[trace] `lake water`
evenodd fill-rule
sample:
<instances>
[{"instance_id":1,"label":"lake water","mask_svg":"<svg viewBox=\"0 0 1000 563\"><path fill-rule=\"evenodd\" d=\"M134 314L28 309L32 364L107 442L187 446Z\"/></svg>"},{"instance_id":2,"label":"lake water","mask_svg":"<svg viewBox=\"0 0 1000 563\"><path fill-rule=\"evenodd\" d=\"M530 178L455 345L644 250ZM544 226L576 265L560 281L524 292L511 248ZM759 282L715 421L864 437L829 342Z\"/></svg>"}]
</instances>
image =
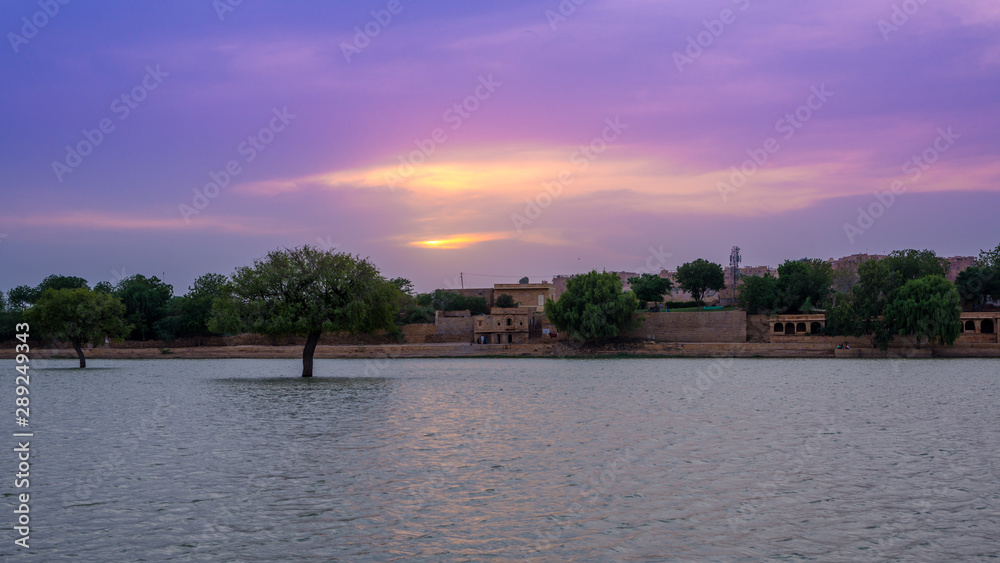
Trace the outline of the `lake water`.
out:
<instances>
[{"instance_id":1,"label":"lake water","mask_svg":"<svg viewBox=\"0 0 1000 563\"><path fill-rule=\"evenodd\" d=\"M993 360L795 360L707 359L477 360L316 360L316 379L299 379L299 360L214 360L90 361L87 370L72 369L75 361L36 361L31 382L31 550L14 549L15 534L7 524L0 557L16 560L139 561L799 561L949 561L995 559L1000 551L1000 362ZM13 523L15 456L5 447L5 522ZM13 415L13 368L0 396Z\"/></svg>"}]
</instances>

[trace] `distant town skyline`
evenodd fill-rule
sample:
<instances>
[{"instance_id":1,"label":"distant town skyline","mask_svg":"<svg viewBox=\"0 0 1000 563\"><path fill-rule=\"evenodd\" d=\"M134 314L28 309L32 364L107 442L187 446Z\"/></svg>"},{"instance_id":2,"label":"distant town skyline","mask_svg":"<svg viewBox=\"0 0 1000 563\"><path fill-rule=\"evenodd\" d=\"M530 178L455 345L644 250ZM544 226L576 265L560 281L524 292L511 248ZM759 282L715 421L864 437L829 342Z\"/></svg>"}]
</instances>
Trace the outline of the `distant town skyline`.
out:
<instances>
[{"instance_id":1,"label":"distant town skyline","mask_svg":"<svg viewBox=\"0 0 1000 563\"><path fill-rule=\"evenodd\" d=\"M912 248L933 250L940 256L972 256L999 244L1000 140L994 124L1000 105L1000 5L991 0L920 3L851 1L821 4L745 0L649 2L631 0L435 2L376 0L355 3L194 1L123 5L29 1L0 4L2 102L8 119L0 145L0 290L39 283L47 274L79 275L93 284L138 273L162 277L179 294L205 272L227 274L276 248L310 244L370 257L387 277L407 276L421 292L455 285L508 283L526 274L534 281L594 270L668 269L700 257L727 266L730 247L741 246L744 265L778 265L786 259L831 258Z\"/></svg>"}]
</instances>

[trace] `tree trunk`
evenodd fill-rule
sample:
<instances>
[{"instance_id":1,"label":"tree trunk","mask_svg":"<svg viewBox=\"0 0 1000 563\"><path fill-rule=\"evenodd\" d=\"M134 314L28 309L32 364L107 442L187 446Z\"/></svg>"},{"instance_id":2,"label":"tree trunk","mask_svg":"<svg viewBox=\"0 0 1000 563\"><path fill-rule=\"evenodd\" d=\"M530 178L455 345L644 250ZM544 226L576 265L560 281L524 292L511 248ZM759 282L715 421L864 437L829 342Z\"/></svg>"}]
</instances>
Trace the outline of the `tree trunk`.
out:
<instances>
[{"instance_id":1,"label":"tree trunk","mask_svg":"<svg viewBox=\"0 0 1000 563\"><path fill-rule=\"evenodd\" d=\"M74 348L77 353L79 360L80 364L79 368L86 368L86 360L82 348L82 342L79 340L74 340L73 343Z\"/></svg>"},{"instance_id":2,"label":"tree trunk","mask_svg":"<svg viewBox=\"0 0 1000 563\"><path fill-rule=\"evenodd\" d=\"M303 370L302 377L313 377L313 358L316 346L321 335L321 332L311 332L308 335L303 354Z\"/></svg>"}]
</instances>

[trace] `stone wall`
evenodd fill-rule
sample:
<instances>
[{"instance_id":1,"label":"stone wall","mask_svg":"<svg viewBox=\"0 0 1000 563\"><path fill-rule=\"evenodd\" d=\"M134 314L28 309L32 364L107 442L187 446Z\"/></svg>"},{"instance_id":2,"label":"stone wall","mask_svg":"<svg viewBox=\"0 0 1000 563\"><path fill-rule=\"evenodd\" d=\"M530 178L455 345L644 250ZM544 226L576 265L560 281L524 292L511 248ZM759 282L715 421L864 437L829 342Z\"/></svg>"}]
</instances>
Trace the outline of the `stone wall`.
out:
<instances>
[{"instance_id":1,"label":"stone wall","mask_svg":"<svg viewBox=\"0 0 1000 563\"><path fill-rule=\"evenodd\" d=\"M435 334L441 336L461 336L466 338L471 342L473 333L474 319L471 315L463 316L456 316L441 314L445 312L437 311L435 319Z\"/></svg>"},{"instance_id":2,"label":"stone wall","mask_svg":"<svg viewBox=\"0 0 1000 563\"><path fill-rule=\"evenodd\" d=\"M747 314L743 311L706 311L704 312L673 312L643 313L644 321L638 328L626 334L625 337L635 337L654 340L658 342L722 342L745 343L747 339Z\"/></svg>"},{"instance_id":3,"label":"stone wall","mask_svg":"<svg viewBox=\"0 0 1000 563\"><path fill-rule=\"evenodd\" d=\"M400 329L403 334L406 343L425 343L427 336L435 334L436 324L425 323L423 324L410 324L401 326Z\"/></svg>"}]
</instances>

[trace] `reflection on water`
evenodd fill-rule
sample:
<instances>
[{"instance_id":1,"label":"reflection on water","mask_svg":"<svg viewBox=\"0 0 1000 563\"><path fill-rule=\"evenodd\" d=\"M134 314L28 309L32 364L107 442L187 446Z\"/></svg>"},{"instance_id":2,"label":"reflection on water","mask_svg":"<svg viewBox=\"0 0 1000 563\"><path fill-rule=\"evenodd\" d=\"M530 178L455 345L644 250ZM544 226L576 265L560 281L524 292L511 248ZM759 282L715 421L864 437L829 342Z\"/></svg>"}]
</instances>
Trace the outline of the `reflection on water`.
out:
<instances>
[{"instance_id":1,"label":"reflection on water","mask_svg":"<svg viewBox=\"0 0 1000 563\"><path fill-rule=\"evenodd\" d=\"M221 360L93 361L94 369L66 370L70 362L49 362L32 377L33 549L22 553L0 544L0 555L28 559L269 561L299 559L367 561L608 560L698 561L705 560L937 561L982 559L1000 553L998 381L996 361L678 360L381 360L379 362L317 360L317 378L297 378L297 361ZM5 386L0 401L11 403L11 386Z\"/></svg>"}]
</instances>

